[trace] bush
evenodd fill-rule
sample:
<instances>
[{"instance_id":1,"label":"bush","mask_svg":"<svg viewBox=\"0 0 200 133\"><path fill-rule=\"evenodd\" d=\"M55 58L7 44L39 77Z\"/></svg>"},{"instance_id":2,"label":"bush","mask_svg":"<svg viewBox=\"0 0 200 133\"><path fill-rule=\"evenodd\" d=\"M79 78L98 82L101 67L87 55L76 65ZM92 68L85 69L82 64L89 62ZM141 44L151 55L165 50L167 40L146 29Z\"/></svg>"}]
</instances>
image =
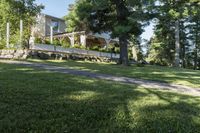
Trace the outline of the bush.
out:
<instances>
[{"instance_id":1,"label":"bush","mask_svg":"<svg viewBox=\"0 0 200 133\"><path fill-rule=\"evenodd\" d=\"M77 48L80 49L82 47L78 44L74 44L73 48Z\"/></svg>"},{"instance_id":2,"label":"bush","mask_svg":"<svg viewBox=\"0 0 200 133\"><path fill-rule=\"evenodd\" d=\"M81 45L80 48L81 49L86 49L86 46Z\"/></svg>"},{"instance_id":3,"label":"bush","mask_svg":"<svg viewBox=\"0 0 200 133\"><path fill-rule=\"evenodd\" d=\"M91 49L89 50L99 51L100 50L99 46L94 46L89 48Z\"/></svg>"},{"instance_id":4,"label":"bush","mask_svg":"<svg viewBox=\"0 0 200 133\"><path fill-rule=\"evenodd\" d=\"M44 42L46 44L51 44L50 39L45 39Z\"/></svg>"},{"instance_id":5,"label":"bush","mask_svg":"<svg viewBox=\"0 0 200 133\"><path fill-rule=\"evenodd\" d=\"M108 50L104 48L100 48L99 51L102 52L108 52Z\"/></svg>"},{"instance_id":6,"label":"bush","mask_svg":"<svg viewBox=\"0 0 200 133\"><path fill-rule=\"evenodd\" d=\"M120 48L119 47L115 47L115 53L120 53Z\"/></svg>"},{"instance_id":7,"label":"bush","mask_svg":"<svg viewBox=\"0 0 200 133\"><path fill-rule=\"evenodd\" d=\"M35 43L41 44L42 43L42 39L40 38L35 38Z\"/></svg>"},{"instance_id":8,"label":"bush","mask_svg":"<svg viewBox=\"0 0 200 133\"><path fill-rule=\"evenodd\" d=\"M137 63L136 66L139 67L145 67L145 64L143 63Z\"/></svg>"},{"instance_id":9,"label":"bush","mask_svg":"<svg viewBox=\"0 0 200 133\"><path fill-rule=\"evenodd\" d=\"M56 39L53 40L53 44L59 46L61 46L60 40L56 38Z\"/></svg>"},{"instance_id":10,"label":"bush","mask_svg":"<svg viewBox=\"0 0 200 133\"><path fill-rule=\"evenodd\" d=\"M69 48L71 46L69 40L63 39L61 41L62 46L66 48Z\"/></svg>"},{"instance_id":11,"label":"bush","mask_svg":"<svg viewBox=\"0 0 200 133\"><path fill-rule=\"evenodd\" d=\"M153 60L149 61L149 64L152 65L167 66L168 66L167 62L163 61L162 61L158 59L159 60Z\"/></svg>"},{"instance_id":12,"label":"bush","mask_svg":"<svg viewBox=\"0 0 200 133\"><path fill-rule=\"evenodd\" d=\"M0 49L4 49L6 46L6 42L3 38L1 41L0 39Z\"/></svg>"},{"instance_id":13,"label":"bush","mask_svg":"<svg viewBox=\"0 0 200 133\"><path fill-rule=\"evenodd\" d=\"M155 63L155 62L151 60L149 63L150 65L154 65Z\"/></svg>"}]
</instances>

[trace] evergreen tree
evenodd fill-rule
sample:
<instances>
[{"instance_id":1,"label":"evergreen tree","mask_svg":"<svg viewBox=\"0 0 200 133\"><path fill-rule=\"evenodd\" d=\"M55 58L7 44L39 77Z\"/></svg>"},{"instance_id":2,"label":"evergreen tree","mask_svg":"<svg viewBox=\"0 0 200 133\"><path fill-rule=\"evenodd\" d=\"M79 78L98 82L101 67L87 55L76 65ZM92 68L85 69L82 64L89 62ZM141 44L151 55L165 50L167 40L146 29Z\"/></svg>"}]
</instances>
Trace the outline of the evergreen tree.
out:
<instances>
[{"instance_id":1,"label":"evergreen tree","mask_svg":"<svg viewBox=\"0 0 200 133\"><path fill-rule=\"evenodd\" d=\"M149 3L142 1L144 0L125 0L127 1L121 0L78 0L75 6L75 10L74 10L69 14L68 24L69 24L71 29L76 29L77 23L80 24L81 19L83 23L88 27L90 31L97 32L105 32L112 33L112 37L115 38L119 38L120 48L120 58L119 63L124 65L128 65L128 48L129 42L132 36L139 36L143 32L142 28L143 28L144 21L150 18L151 18L151 16L148 10L149 5L154 4L153 0L148 2ZM74 22L69 22L71 20Z\"/></svg>"},{"instance_id":2,"label":"evergreen tree","mask_svg":"<svg viewBox=\"0 0 200 133\"><path fill-rule=\"evenodd\" d=\"M189 38L194 45L193 44L194 49L193 52L194 58L193 56L194 64L194 69L195 69L199 68L200 70L200 52L199 54L200 48L200 1L199 3L196 1L194 1L188 5L190 10L189 9L188 25L187 27L189 31Z\"/></svg>"}]
</instances>

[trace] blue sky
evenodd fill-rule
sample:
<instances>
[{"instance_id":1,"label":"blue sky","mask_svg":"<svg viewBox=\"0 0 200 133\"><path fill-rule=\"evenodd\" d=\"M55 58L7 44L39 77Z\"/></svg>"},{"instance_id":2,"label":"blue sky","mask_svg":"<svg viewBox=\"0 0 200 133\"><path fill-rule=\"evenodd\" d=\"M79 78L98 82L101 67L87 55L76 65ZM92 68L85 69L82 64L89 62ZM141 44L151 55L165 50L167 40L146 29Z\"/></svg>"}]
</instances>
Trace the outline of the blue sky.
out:
<instances>
[{"instance_id":1,"label":"blue sky","mask_svg":"<svg viewBox=\"0 0 200 133\"><path fill-rule=\"evenodd\" d=\"M62 17L66 15L67 13L68 5L71 4L72 4L76 1L74 0L37 0L35 1L39 4L43 4L45 7L45 8L42 12L46 14L58 17ZM149 27L145 28L145 32L142 34L142 38L149 40L152 37L153 33L153 26L151 25L152 26L147 26Z\"/></svg>"},{"instance_id":2,"label":"blue sky","mask_svg":"<svg viewBox=\"0 0 200 133\"><path fill-rule=\"evenodd\" d=\"M69 4L73 4L75 0L37 0L35 1L39 4L43 4L45 7L45 8L42 12L46 14L58 17L62 17L66 15L67 13L68 6Z\"/></svg>"}]
</instances>

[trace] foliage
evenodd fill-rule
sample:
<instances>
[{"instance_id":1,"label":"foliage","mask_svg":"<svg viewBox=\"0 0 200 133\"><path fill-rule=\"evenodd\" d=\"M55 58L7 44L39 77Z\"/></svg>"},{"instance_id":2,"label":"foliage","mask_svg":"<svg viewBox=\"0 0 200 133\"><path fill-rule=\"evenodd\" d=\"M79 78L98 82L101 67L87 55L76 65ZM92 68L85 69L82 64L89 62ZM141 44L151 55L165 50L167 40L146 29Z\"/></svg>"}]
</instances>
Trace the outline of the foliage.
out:
<instances>
[{"instance_id":1,"label":"foliage","mask_svg":"<svg viewBox=\"0 0 200 133\"><path fill-rule=\"evenodd\" d=\"M99 51L100 49L100 47L96 45L93 46L89 48L90 50Z\"/></svg>"},{"instance_id":2,"label":"foliage","mask_svg":"<svg viewBox=\"0 0 200 133\"><path fill-rule=\"evenodd\" d=\"M68 48L70 47L70 40L64 38L64 39L61 40L61 43L63 47Z\"/></svg>"},{"instance_id":3,"label":"foliage","mask_svg":"<svg viewBox=\"0 0 200 133\"><path fill-rule=\"evenodd\" d=\"M145 64L141 63L136 63L136 66L139 67L145 67Z\"/></svg>"},{"instance_id":4,"label":"foliage","mask_svg":"<svg viewBox=\"0 0 200 133\"><path fill-rule=\"evenodd\" d=\"M77 12L78 8L80 8L78 4L74 4L76 5L69 5L71 6L69 10L70 10L69 14L68 15L64 17L66 21L67 27L66 31L69 32L79 31L83 31L90 32L90 30L88 26L87 27L87 23L86 19L82 19L79 17ZM88 7L81 7L86 9Z\"/></svg>"},{"instance_id":5,"label":"foliage","mask_svg":"<svg viewBox=\"0 0 200 133\"><path fill-rule=\"evenodd\" d=\"M62 45L59 39L58 38L54 38L53 40L53 44L59 46L61 46Z\"/></svg>"},{"instance_id":6,"label":"foliage","mask_svg":"<svg viewBox=\"0 0 200 133\"><path fill-rule=\"evenodd\" d=\"M94 0L96 1L90 0L78 0L71 11L67 18L70 29L79 29L76 27L86 26L90 31L95 32L111 32L111 36L114 38L119 38L120 46L120 59L119 61L121 64L128 65L128 49L127 49L129 41L130 40L132 35L139 36L143 31L142 29L145 24L143 22L148 19L151 18L150 11L149 13L147 4L148 5L152 4L154 0L148 1L150 2L145 2L141 0L126 0L128 1L120 0ZM82 23L81 26L78 24Z\"/></svg>"},{"instance_id":7,"label":"foliage","mask_svg":"<svg viewBox=\"0 0 200 133\"><path fill-rule=\"evenodd\" d=\"M41 44L42 42L42 38L35 38L35 43Z\"/></svg>"},{"instance_id":8,"label":"foliage","mask_svg":"<svg viewBox=\"0 0 200 133\"><path fill-rule=\"evenodd\" d=\"M183 68L191 68L191 67L193 63L196 70L198 67L198 60L199 50L198 39L200 35L198 32L199 31L198 24L196 20L198 20L200 12L198 14L198 12L200 5L198 1L191 0L184 0L176 2L177 1L163 0L159 0L161 4L157 6L156 10L157 14L155 22L156 26L155 27L154 37L150 40L148 48L148 61L149 61L156 64L172 66L174 63L175 58L175 54L177 54L180 59L181 59L180 62ZM179 48L175 47L175 42L179 42L180 43L180 47ZM178 33L181 39L179 39L174 35ZM176 24L178 20L178 25L179 29L177 32L176 25ZM181 52L177 53L177 49Z\"/></svg>"},{"instance_id":9,"label":"foliage","mask_svg":"<svg viewBox=\"0 0 200 133\"><path fill-rule=\"evenodd\" d=\"M73 48L79 48L82 47L78 44L74 44Z\"/></svg>"},{"instance_id":10,"label":"foliage","mask_svg":"<svg viewBox=\"0 0 200 133\"><path fill-rule=\"evenodd\" d=\"M0 34L2 39L5 40L6 36L4 33L6 33L6 23L9 22L10 24L10 31L11 41L12 45L20 43L19 42L19 34L20 20L23 20L23 25L24 29L23 34L23 41L24 43L28 43L31 31L31 27L34 22L35 22L35 18L34 18L40 11L43 7L44 6L39 6L35 4L35 0L1 0L0 3Z\"/></svg>"}]
</instances>

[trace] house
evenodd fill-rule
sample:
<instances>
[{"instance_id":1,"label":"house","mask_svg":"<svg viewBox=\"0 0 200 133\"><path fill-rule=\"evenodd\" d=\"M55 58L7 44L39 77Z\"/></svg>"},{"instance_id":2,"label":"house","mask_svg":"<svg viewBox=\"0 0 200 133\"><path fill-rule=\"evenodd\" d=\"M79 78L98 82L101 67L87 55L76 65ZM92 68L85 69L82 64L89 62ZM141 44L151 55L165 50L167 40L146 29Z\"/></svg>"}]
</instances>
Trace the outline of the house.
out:
<instances>
[{"instance_id":1,"label":"house","mask_svg":"<svg viewBox=\"0 0 200 133\"><path fill-rule=\"evenodd\" d=\"M116 39L112 39L108 33L100 34L87 33L87 35L84 31L69 33L68 34L65 30L67 26L64 19L59 18L52 16L44 14L39 14L36 19L37 19L36 22L35 26L32 29L32 35L33 37L48 38L49 40L54 39L61 40L65 39L69 41L70 45L73 46L76 44L84 45L87 47L91 47L95 46L102 47L107 47L110 43L114 43L114 44L118 43L118 40ZM51 35L52 30L53 28L53 35Z\"/></svg>"},{"instance_id":2,"label":"house","mask_svg":"<svg viewBox=\"0 0 200 133\"><path fill-rule=\"evenodd\" d=\"M49 36L51 32L50 28L53 27L53 33L56 34L65 32L66 27L65 20L63 19L48 15L44 14L39 14L36 19L36 24L33 28L32 31L33 31L35 35L44 37Z\"/></svg>"}]
</instances>

